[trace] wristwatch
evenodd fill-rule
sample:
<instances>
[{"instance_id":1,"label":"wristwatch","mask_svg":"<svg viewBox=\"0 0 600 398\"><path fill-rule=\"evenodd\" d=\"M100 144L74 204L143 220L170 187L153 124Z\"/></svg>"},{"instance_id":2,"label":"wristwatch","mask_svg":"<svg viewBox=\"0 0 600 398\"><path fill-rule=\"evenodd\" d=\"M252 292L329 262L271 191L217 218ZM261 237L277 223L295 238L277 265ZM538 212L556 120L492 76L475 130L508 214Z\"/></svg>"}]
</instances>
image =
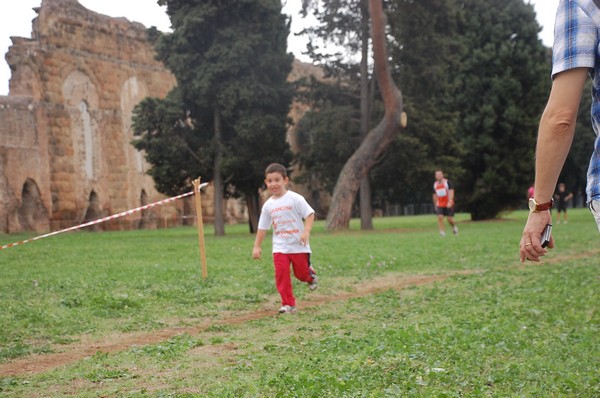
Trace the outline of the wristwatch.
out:
<instances>
[{"instance_id":1,"label":"wristwatch","mask_svg":"<svg viewBox=\"0 0 600 398\"><path fill-rule=\"evenodd\" d=\"M531 212L539 212L551 209L553 205L554 200L552 198L549 202L541 204L537 203L533 197L532 196L529 200L529 208Z\"/></svg>"}]
</instances>

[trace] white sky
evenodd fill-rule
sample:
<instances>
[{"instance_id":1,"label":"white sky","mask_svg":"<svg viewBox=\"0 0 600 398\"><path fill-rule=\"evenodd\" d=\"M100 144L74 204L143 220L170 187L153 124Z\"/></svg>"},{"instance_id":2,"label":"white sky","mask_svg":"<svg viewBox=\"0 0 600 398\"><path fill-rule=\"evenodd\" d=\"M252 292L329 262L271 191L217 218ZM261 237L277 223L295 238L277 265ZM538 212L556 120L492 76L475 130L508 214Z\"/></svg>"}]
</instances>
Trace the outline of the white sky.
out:
<instances>
[{"instance_id":1,"label":"white sky","mask_svg":"<svg viewBox=\"0 0 600 398\"><path fill-rule=\"evenodd\" d=\"M3 56L0 60L0 95L8 95L8 82L10 78L10 70L4 58L11 43L10 36L31 38L31 21L36 15L32 8L41 6L41 0L0 0L0 52ZM163 8L159 7L156 0L78 0L82 5L89 9L99 13L116 17L125 17L130 20L140 22L148 27L153 25L164 31L169 29L170 23ZM552 34L555 14L559 0L523 0L534 4L539 23L543 28L540 37L546 46L552 46ZM303 39L292 35L301 29L301 19L298 13L300 9L301 0L281 0L284 5L284 12L292 15L292 32L288 40L289 51L293 52L296 57L304 61L308 61L307 57L300 53L305 50L305 43Z\"/></svg>"}]
</instances>

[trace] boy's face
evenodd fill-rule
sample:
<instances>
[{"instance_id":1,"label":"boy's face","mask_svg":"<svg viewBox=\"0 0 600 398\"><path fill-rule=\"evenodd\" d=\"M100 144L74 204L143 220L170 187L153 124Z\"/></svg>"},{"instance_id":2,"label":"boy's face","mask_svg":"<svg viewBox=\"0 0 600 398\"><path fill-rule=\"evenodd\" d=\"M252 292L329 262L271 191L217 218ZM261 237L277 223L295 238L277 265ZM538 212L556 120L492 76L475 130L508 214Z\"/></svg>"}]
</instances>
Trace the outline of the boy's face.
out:
<instances>
[{"instance_id":1,"label":"boy's face","mask_svg":"<svg viewBox=\"0 0 600 398\"><path fill-rule=\"evenodd\" d=\"M560 183L559 187L558 187L560 192L564 192L565 190L565 185L561 184Z\"/></svg>"},{"instance_id":2,"label":"boy's face","mask_svg":"<svg viewBox=\"0 0 600 398\"><path fill-rule=\"evenodd\" d=\"M440 181L443 180L444 176L442 171L437 171L436 170L435 175L436 180Z\"/></svg>"},{"instance_id":3,"label":"boy's face","mask_svg":"<svg viewBox=\"0 0 600 398\"><path fill-rule=\"evenodd\" d=\"M283 177L278 171L273 173L268 173L265 179L265 183L270 192L272 196L278 197L282 195L286 192L286 186L289 181L289 177Z\"/></svg>"}]
</instances>

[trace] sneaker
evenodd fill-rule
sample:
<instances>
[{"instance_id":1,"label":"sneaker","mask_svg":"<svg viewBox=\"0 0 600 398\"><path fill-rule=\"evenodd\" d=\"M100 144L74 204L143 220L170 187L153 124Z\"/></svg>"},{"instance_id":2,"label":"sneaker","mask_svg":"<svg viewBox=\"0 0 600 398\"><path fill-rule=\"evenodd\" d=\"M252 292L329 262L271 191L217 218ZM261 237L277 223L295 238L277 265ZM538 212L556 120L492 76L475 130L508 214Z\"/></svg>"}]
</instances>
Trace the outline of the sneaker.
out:
<instances>
[{"instance_id":1,"label":"sneaker","mask_svg":"<svg viewBox=\"0 0 600 398\"><path fill-rule=\"evenodd\" d=\"M453 231L454 235L458 235L458 227L456 225L453 227Z\"/></svg>"},{"instance_id":2,"label":"sneaker","mask_svg":"<svg viewBox=\"0 0 600 398\"><path fill-rule=\"evenodd\" d=\"M312 279L311 282L308 283L308 287L310 290L314 290L317 289L318 285L318 278L316 274L316 272L312 266L309 267L311 277L313 278Z\"/></svg>"},{"instance_id":3,"label":"sneaker","mask_svg":"<svg viewBox=\"0 0 600 398\"><path fill-rule=\"evenodd\" d=\"M444 231L440 231L439 233L441 237L445 237L445 235L446 235Z\"/></svg>"},{"instance_id":4,"label":"sneaker","mask_svg":"<svg viewBox=\"0 0 600 398\"><path fill-rule=\"evenodd\" d=\"M294 306L285 305L281 307L278 312L281 314L288 313L292 313L296 311L296 307Z\"/></svg>"}]
</instances>

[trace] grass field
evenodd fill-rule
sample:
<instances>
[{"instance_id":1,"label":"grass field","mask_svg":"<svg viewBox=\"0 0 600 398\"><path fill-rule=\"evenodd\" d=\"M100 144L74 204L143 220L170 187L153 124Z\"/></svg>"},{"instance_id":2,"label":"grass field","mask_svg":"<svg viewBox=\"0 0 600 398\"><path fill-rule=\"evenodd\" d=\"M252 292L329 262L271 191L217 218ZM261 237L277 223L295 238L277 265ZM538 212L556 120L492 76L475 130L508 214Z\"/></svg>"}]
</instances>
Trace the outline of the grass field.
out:
<instances>
[{"instance_id":1,"label":"grass field","mask_svg":"<svg viewBox=\"0 0 600 398\"><path fill-rule=\"evenodd\" d=\"M270 255L257 262L250 258L253 239L244 226L229 226L225 237L206 236L209 279L202 281L195 228L144 231L65 234L0 251L0 396L5 397L382 397L600 397L600 251L596 226L586 209L571 209L569 224L554 225L556 248L539 264L518 262L518 244L527 212L515 212L491 222L470 222L465 214L458 215L460 236L438 237L434 215L375 219L375 232L360 232L354 221L350 232L329 234L318 221L311 236L312 258L320 278L319 290L311 292L299 282L294 285L299 311L294 315L275 316L279 304ZM0 235L0 245L20 240L28 236ZM263 245L263 253L269 253L270 240Z\"/></svg>"}]
</instances>

